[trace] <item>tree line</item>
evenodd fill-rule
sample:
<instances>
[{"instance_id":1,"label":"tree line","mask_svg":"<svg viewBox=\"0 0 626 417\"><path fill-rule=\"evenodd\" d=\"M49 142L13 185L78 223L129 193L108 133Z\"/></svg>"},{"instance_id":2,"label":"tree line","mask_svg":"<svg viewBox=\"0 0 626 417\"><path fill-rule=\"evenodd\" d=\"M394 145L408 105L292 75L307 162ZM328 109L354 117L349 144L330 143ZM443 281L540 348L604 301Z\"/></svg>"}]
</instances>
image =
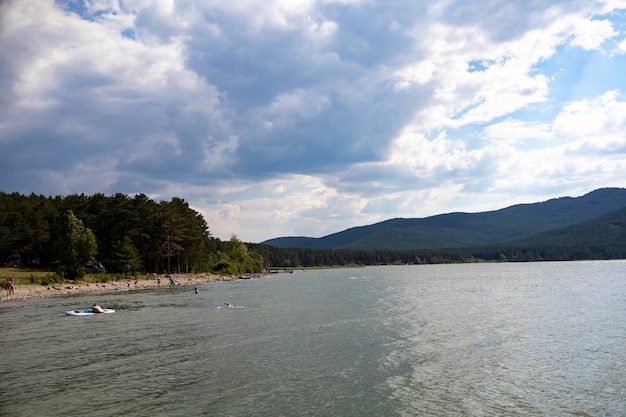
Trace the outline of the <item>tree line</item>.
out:
<instances>
[{"instance_id":1,"label":"tree line","mask_svg":"<svg viewBox=\"0 0 626 417\"><path fill-rule=\"evenodd\" d=\"M618 245L580 245L576 246L560 245L537 245L523 246L515 245L492 247L435 249L395 250L360 250L338 249L279 248L263 245L250 245L251 249L260 254L268 264L289 268L331 266L350 266L414 264L435 264L458 263L487 262L527 262L593 260L626 259L626 246Z\"/></svg>"},{"instance_id":2,"label":"tree line","mask_svg":"<svg viewBox=\"0 0 626 417\"><path fill-rule=\"evenodd\" d=\"M233 235L228 242L211 236L204 218L180 198L157 202L140 193L132 197L119 193L109 196L103 194L48 197L32 194L28 196L17 193L0 193L0 262L51 268L64 277L74 279L82 276L85 264L95 263L114 273L138 272L207 272L229 275L256 273L272 268L291 268L328 266L459 263L468 262L518 262L572 260L626 259L626 246L621 244L592 245L541 244L540 240L514 246L449 249L384 250L317 249L280 248L259 244L244 243Z\"/></svg>"},{"instance_id":3,"label":"tree line","mask_svg":"<svg viewBox=\"0 0 626 417\"><path fill-rule=\"evenodd\" d=\"M214 272L224 274L260 273L266 266L260 255L249 251L246 245L233 235L228 243L212 237L207 224L201 214L191 208L183 199L175 197L168 201L156 202L142 193L132 197L119 193L109 196L100 193L92 195L76 194L65 196L48 197L34 194L28 195L0 192L0 260L20 265L43 266L50 267L67 278L82 277L84 264L95 263L102 265L110 272L119 273L142 271L147 272Z\"/></svg>"}]
</instances>

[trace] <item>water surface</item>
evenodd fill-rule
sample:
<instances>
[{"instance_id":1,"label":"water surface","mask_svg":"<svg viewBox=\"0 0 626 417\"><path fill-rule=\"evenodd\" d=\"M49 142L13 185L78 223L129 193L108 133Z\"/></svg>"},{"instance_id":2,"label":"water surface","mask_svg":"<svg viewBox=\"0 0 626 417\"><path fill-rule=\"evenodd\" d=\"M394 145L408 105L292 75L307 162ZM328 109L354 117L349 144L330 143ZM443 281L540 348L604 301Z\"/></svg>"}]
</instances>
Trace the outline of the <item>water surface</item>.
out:
<instances>
[{"instance_id":1,"label":"water surface","mask_svg":"<svg viewBox=\"0 0 626 417\"><path fill-rule=\"evenodd\" d=\"M192 287L165 288L115 294L86 295L6 304L0 310L2 328L0 370L0 416L10 416L268 416L625 416L626 404L626 261L405 266L303 271L263 279L203 284L195 295ZM113 314L79 317L64 316L64 310L86 308L95 302L118 311ZM222 309L224 301L241 308Z\"/></svg>"}]
</instances>

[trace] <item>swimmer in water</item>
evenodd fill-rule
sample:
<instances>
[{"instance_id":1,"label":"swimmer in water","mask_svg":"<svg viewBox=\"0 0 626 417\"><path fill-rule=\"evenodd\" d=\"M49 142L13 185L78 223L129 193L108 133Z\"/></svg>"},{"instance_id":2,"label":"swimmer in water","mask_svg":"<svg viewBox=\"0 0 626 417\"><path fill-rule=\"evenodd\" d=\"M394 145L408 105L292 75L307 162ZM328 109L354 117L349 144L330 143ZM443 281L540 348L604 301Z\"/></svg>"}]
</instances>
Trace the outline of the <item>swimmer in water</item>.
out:
<instances>
[{"instance_id":1,"label":"swimmer in water","mask_svg":"<svg viewBox=\"0 0 626 417\"><path fill-rule=\"evenodd\" d=\"M233 305L229 303L225 303L223 304L227 307L225 308L233 308Z\"/></svg>"}]
</instances>

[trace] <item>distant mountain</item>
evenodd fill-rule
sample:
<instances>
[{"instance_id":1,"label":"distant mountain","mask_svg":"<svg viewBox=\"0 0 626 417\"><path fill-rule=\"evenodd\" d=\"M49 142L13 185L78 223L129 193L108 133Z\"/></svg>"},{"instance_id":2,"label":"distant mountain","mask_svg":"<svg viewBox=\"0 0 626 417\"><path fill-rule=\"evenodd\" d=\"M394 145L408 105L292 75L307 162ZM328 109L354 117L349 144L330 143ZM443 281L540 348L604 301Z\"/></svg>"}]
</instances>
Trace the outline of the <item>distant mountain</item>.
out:
<instances>
[{"instance_id":1,"label":"distant mountain","mask_svg":"<svg viewBox=\"0 0 626 417\"><path fill-rule=\"evenodd\" d=\"M626 207L592 220L558 229L539 233L529 237L513 242L512 246L518 246L539 248L544 247L589 247L593 248L606 247L626 247Z\"/></svg>"},{"instance_id":2,"label":"distant mountain","mask_svg":"<svg viewBox=\"0 0 626 417\"><path fill-rule=\"evenodd\" d=\"M262 244L285 248L376 250L399 250L452 248L492 246L520 241L542 232L553 231L586 222L591 224L585 227L594 228L593 220L626 207L626 188L601 188L580 197L563 197L537 203L515 205L498 210L476 213L465 213L459 212L444 214L423 218L396 218L371 225L352 228L320 238L298 237L284 237L267 240Z\"/></svg>"}]
</instances>

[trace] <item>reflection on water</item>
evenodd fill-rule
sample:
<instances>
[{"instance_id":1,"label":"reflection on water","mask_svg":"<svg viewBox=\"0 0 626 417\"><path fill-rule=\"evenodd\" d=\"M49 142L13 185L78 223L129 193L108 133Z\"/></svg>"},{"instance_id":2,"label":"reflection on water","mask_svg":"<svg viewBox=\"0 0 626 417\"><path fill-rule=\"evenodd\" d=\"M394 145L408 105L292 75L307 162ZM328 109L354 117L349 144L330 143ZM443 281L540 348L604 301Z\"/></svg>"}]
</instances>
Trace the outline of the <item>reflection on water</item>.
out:
<instances>
[{"instance_id":1,"label":"reflection on water","mask_svg":"<svg viewBox=\"0 0 626 417\"><path fill-rule=\"evenodd\" d=\"M626 410L624 365L620 362L626 353L624 342L626 318L624 314L626 291L623 270L625 263L580 263L477 265L424 267L418 284L408 284L415 276L397 277L404 282L393 288L402 289L395 294L396 304L409 300L410 307L395 317L404 323L394 325L400 330L392 353L386 359L388 367L398 367L398 374L388 380L399 401L403 403L402 415L599 415L622 415Z\"/></svg>"},{"instance_id":2,"label":"reflection on water","mask_svg":"<svg viewBox=\"0 0 626 417\"><path fill-rule=\"evenodd\" d=\"M190 288L164 288L140 292L41 300L2 306L0 316L3 328L0 391L0 416L60 415L123 416L417 416L553 416L560 415L617 416L626 415L626 367L623 362L626 352L626 262L604 262L413 266L304 271L264 279L205 284L198 295ZM96 302L118 313L85 317L65 317L64 310L88 306ZM245 307L238 309L219 308L226 302Z\"/></svg>"}]
</instances>

